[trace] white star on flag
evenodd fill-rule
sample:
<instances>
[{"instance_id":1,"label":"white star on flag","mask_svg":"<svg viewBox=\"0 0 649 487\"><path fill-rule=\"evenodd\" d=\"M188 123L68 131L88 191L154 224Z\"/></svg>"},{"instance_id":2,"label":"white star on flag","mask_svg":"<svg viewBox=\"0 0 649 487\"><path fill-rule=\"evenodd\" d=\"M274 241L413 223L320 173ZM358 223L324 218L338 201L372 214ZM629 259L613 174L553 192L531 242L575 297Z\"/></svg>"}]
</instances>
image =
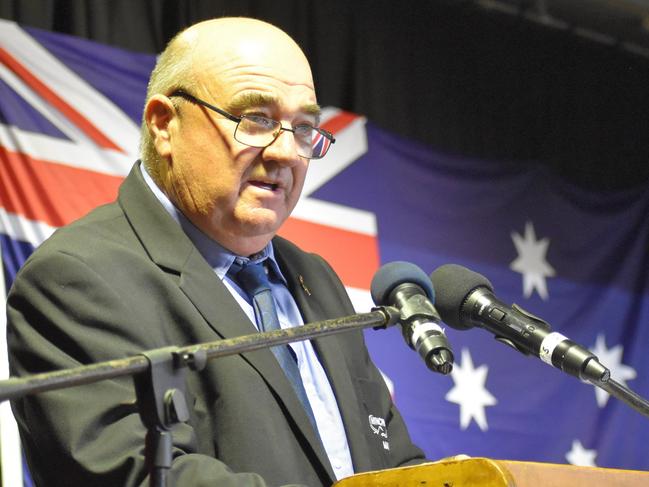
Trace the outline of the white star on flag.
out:
<instances>
[{"instance_id":1,"label":"white star on flag","mask_svg":"<svg viewBox=\"0 0 649 487\"><path fill-rule=\"evenodd\" d=\"M578 466L585 466L596 467L595 459L597 455L596 450L591 450L585 449L579 440L573 440L571 450L564 456L570 464Z\"/></svg>"},{"instance_id":2,"label":"white star on flag","mask_svg":"<svg viewBox=\"0 0 649 487\"><path fill-rule=\"evenodd\" d=\"M550 241L550 238L543 238L537 241L534 227L532 222L527 222L525 228L525 233L524 237L515 232L511 232L511 237L518 253L518 257L510 264L510 269L523 274L523 292L525 297L529 298L535 289L543 300L547 300L548 296L546 277L551 277L555 275L555 271L549 264L546 259L546 255Z\"/></svg>"},{"instance_id":3,"label":"white star on flag","mask_svg":"<svg viewBox=\"0 0 649 487\"><path fill-rule=\"evenodd\" d=\"M460 425L463 430L467 428L473 418L482 431L486 431L488 427L485 410L485 406L492 406L498 403L495 397L485 388L485 384L488 372L488 365L482 365L478 368L474 368L472 358L468 349L463 348L461 352L461 365L456 363L451 373L455 385L445 396L446 400L460 405Z\"/></svg>"},{"instance_id":4,"label":"white star on flag","mask_svg":"<svg viewBox=\"0 0 649 487\"><path fill-rule=\"evenodd\" d=\"M611 378L617 382L625 386L627 380L631 380L636 378L637 374L635 369L622 363L623 345L617 345L609 349L607 348L604 334L598 334L595 345L591 348L591 352L599 359L600 363L608 368L611 372ZM596 400L599 407L603 408L606 404L610 396L607 392L598 387L595 387Z\"/></svg>"}]
</instances>

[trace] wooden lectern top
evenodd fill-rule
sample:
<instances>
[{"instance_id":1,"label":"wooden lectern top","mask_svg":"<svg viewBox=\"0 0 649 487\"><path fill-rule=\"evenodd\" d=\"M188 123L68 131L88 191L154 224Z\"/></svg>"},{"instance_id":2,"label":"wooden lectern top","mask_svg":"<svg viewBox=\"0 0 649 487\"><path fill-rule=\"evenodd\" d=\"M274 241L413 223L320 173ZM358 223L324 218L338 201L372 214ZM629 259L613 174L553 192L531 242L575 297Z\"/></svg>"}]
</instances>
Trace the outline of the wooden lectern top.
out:
<instances>
[{"instance_id":1,"label":"wooden lectern top","mask_svg":"<svg viewBox=\"0 0 649 487\"><path fill-rule=\"evenodd\" d=\"M485 458L470 458L468 459L451 459L407 467L362 473L343 479L336 483L335 487L474 487L589 487L594 486L617 487L649 487L649 472L624 470L543 463L496 460Z\"/></svg>"}]
</instances>

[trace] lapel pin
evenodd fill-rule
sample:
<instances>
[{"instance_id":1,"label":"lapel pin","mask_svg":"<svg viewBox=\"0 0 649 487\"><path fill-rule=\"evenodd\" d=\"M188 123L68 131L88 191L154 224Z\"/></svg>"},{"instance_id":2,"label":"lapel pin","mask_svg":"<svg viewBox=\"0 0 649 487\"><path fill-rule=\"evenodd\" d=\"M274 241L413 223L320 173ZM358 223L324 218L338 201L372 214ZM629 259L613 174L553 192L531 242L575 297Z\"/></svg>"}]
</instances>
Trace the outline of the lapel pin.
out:
<instances>
[{"instance_id":1,"label":"lapel pin","mask_svg":"<svg viewBox=\"0 0 649 487\"><path fill-rule=\"evenodd\" d=\"M299 275L298 276L298 280L305 293L308 295L306 296L311 296L311 293L309 289L305 284L303 276L301 274Z\"/></svg>"}]
</instances>

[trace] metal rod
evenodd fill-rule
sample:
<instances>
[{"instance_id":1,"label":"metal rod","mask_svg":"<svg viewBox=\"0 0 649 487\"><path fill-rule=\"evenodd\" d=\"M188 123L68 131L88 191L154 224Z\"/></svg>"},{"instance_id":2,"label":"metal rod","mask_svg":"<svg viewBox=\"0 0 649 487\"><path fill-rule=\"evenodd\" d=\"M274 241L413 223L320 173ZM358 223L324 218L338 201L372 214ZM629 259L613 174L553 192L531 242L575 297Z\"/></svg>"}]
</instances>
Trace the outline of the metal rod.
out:
<instances>
[{"instance_id":1,"label":"metal rod","mask_svg":"<svg viewBox=\"0 0 649 487\"><path fill-rule=\"evenodd\" d=\"M177 355L179 362L176 367L185 366L192 368L199 368L195 362L199 353L210 359L258 350L263 348L370 327L383 328L397 324L399 317L398 309L391 307L379 307L370 312L317 322L298 327L267 332L263 332L201 344L178 348ZM149 366L148 360L143 356L134 356L83 366L0 381L0 402L32 394L81 385L118 377L138 374L146 371Z\"/></svg>"},{"instance_id":2,"label":"metal rod","mask_svg":"<svg viewBox=\"0 0 649 487\"><path fill-rule=\"evenodd\" d=\"M623 384L611 379L606 382L592 382L592 383L626 404L644 416L649 417L649 402L627 387Z\"/></svg>"}]
</instances>

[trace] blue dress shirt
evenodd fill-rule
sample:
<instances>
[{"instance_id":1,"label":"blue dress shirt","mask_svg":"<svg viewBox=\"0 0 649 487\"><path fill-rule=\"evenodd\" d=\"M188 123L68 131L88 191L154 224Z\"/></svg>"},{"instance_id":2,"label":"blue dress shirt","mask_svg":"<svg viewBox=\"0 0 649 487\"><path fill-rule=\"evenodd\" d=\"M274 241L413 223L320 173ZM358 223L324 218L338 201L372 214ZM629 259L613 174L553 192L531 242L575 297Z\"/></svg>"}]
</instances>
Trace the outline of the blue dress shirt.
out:
<instances>
[{"instance_id":1,"label":"blue dress shirt","mask_svg":"<svg viewBox=\"0 0 649 487\"><path fill-rule=\"evenodd\" d=\"M262 251L252 256L246 257L238 256L223 247L200 230L178 210L152 179L141 162L140 167L145 181L165 209L178 223L227 288L254 325L256 326L254 311L247 295L227 274L231 264L236 260L241 266L249 261L256 262L267 260L271 282L271 288L282 329L304 325L298 308L286 285L286 281L274 257L272 241ZM308 399L316 419L319 434L338 480L354 474L353 467L344 427L333 391L326 375L309 340L289 343L297 358L298 366Z\"/></svg>"}]
</instances>

